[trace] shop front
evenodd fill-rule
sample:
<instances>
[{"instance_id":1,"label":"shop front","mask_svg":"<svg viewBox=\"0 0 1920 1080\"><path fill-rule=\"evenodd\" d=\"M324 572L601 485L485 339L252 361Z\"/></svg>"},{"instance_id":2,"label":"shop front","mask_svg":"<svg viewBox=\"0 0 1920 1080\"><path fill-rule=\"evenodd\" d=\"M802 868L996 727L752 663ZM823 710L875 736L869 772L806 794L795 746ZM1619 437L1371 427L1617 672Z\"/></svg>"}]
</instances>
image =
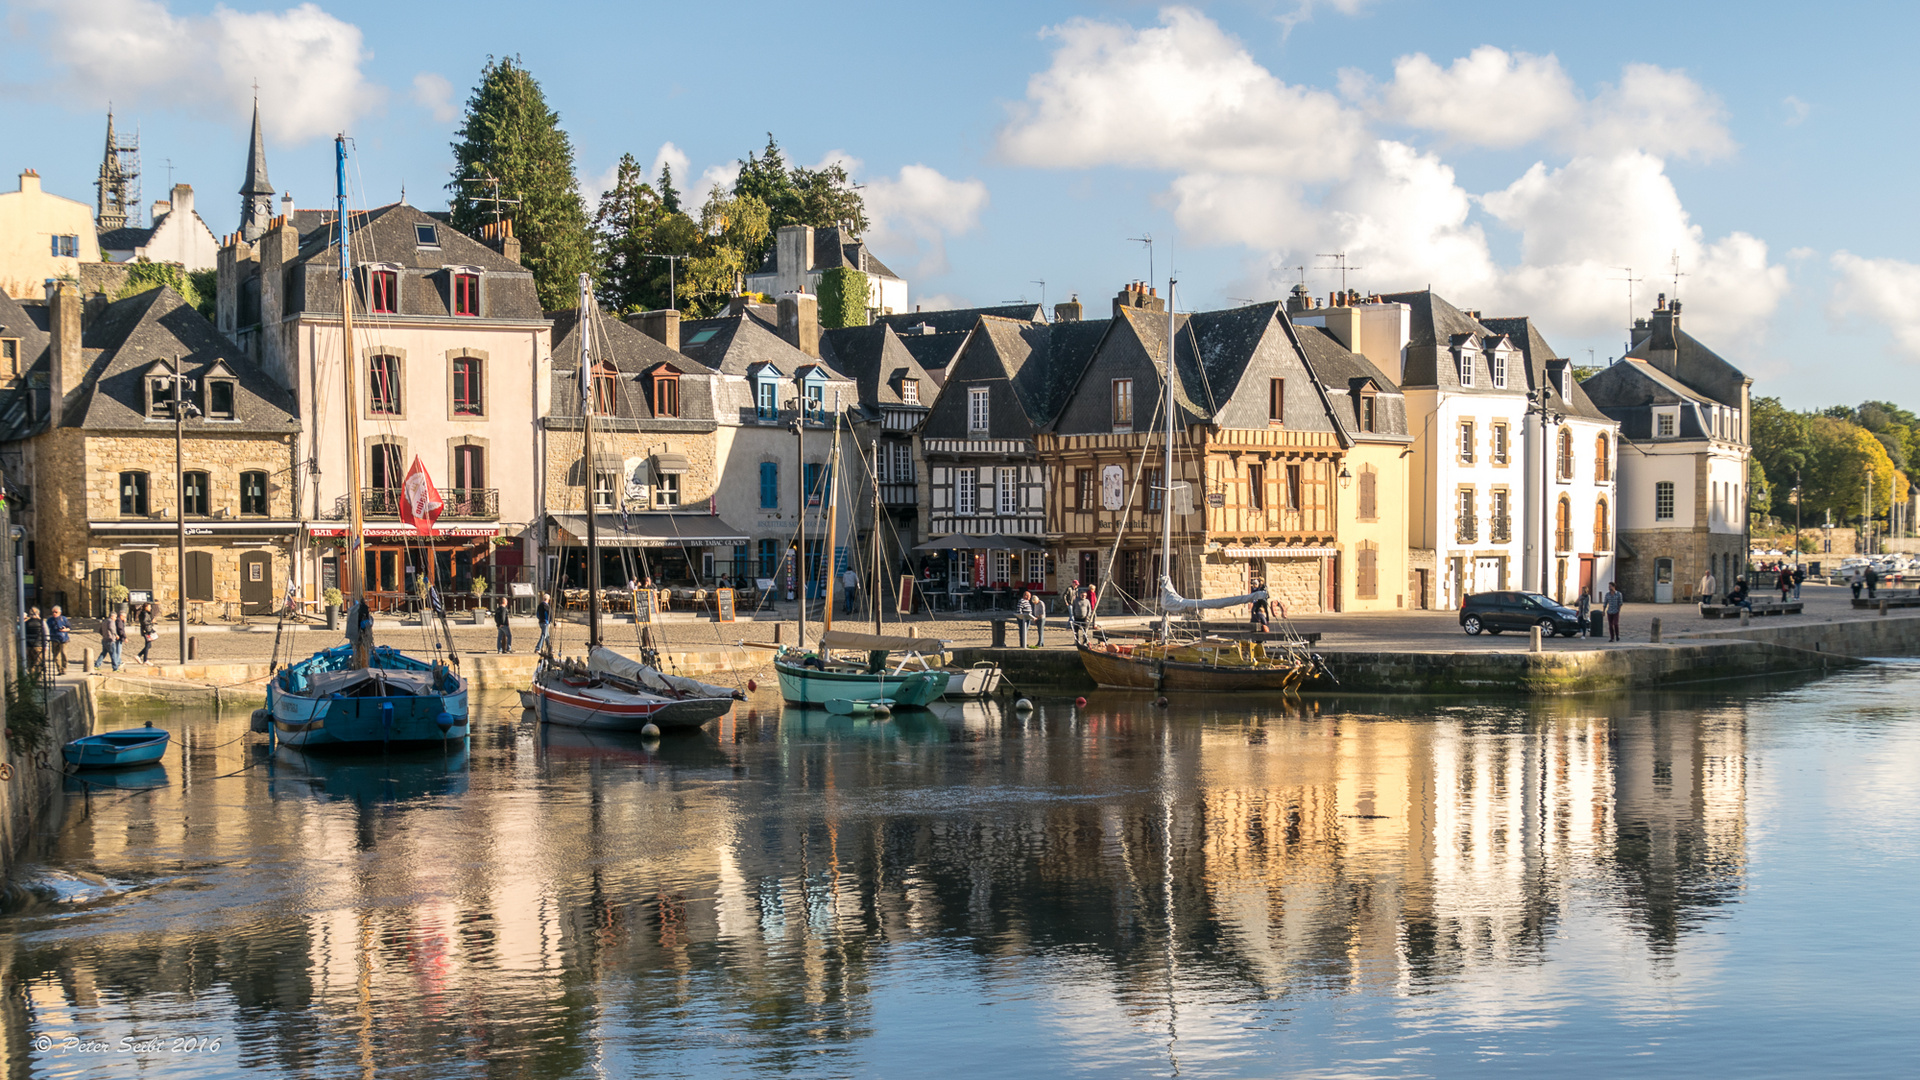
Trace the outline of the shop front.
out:
<instances>
[{"instance_id":1,"label":"shop front","mask_svg":"<svg viewBox=\"0 0 1920 1080\"><path fill-rule=\"evenodd\" d=\"M1046 598L1053 595L1048 554L1037 542L1019 537L952 534L916 545L913 550L920 555L917 571L920 592L934 610L978 610L1013 607L1023 590Z\"/></svg>"},{"instance_id":2,"label":"shop front","mask_svg":"<svg viewBox=\"0 0 1920 1080\"><path fill-rule=\"evenodd\" d=\"M83 595L73 598L74 614L96 617L111 609L120 586L126 588L125 603L156 603L156 610L171 616L183 590L191 622L273 615L287 586L294 540L300 526L294 521L211 521L187 523L184 568L177 526L163 523L91 522Z\"/></svg>"},{"instance_id":3,"label":"shop front","mask_svg":"<svg viewBox=\"0 0 1920 1080\"><path fill-rule=\"evenodd\" d=\"M712 514L600 514L595 516L601 587L612 610L619 610L631 603L631 590L651 581L653 588L671 590L689 600L703 600L726 578L731 585L749 537ZM560 514L547 517L548 580L559 585L563 605L583 604L590 579L587 517L582 514Z\"/></svg>"},{"instance_id":4,"label":"shop front","mask_svg":"<svg viewBox=\"0 0 1920 1080\"><path fill-rule=\"evenodd\" d=\"M429 587L437 589L449 611L483 605L486 593L498 593L509 583L523 579L518 545L497 546L498 525L438 525L431 536L424 536L408 526L366 525L363 579L369 605L374 611L418 611ZM343 587L338 563L345 550L346 526L314 525L307 530L319 553L319 590Z\"/></svg>"}]
</instances>

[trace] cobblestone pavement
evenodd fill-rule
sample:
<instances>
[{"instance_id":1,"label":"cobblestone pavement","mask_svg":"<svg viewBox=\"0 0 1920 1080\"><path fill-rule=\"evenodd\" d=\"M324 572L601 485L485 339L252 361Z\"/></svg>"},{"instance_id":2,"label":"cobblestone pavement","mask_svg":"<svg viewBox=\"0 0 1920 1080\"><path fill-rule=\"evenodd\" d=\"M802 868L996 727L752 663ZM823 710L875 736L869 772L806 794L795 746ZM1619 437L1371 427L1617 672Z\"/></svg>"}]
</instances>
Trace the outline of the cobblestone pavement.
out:
<instances>
[{"instance_id":1,"label":"cobblestone pavement","mask_svg":"<svg viewBox=\"0 0 1920 1080\"><path fill-rule=\"evenodd\" d=\"M1290 622L1297 631L1322 633L1323 648L1413 651L1518 651L1529 647L1527 634L1466 636L1453 611L1397 611L1303 616ZM698 615L669 613L656 628L657 640L669 649L694 650L728 647L744 641L796 641L792 605L782 604L776 611L725 624ZM276 625L265 622L242 628L190 626L198 662L265 662L273 657ZM1704 619L1693 604L1655 605L1628 605L1622 613L1622 646L1647 643L1653 618L1662 619L1664 637L1700 630L1737 630L1738 619ZM1011 612L988 615L917 617L907 620L918 636L940 638L965 647L991 644L993 618L1011 619ZM1764 626L1871 616L1850 606L1851 590L1841 586L1809 585L1804 589L1805 615L1755 617L1754 624ZM439 636L433 630L384 619L376 621L375 642L411 650L427 650ZM300 657L344 639L316 623L281 632L280 655ZM479 627L456 621L452 639L462 653L492 653L496 631L490 622ZM603 624L603 639L613 647L629 651L639 647L638 629L630 622L610 619ZM179 653L174 628L164 625L149 657L159 663L177 663ZM556 627L561 652L580 652L585 639L585 623L568 621ZM513 640L517 652L530 652L539 633L532 619L514 619ZM1058 615L1049 620L1047 648L1071 648L1073 638ZM97 654L99 643L93 630L77 627L69 653L77 664L82 648ZM1552 639L1548 649L1613 648L1601 639ZM1150 621L1142 617L1105 617L1100 626L1112 630L1144 629ZM836 624L845 630L872 631L871 620L837 615ZM882 629L891 635L905 632L903 622L890 615ZM1005 634L1008 645L1017 643L1016 628L1010 621ZM1238 629L1241 623L1218 620L1221 627ZM817 634L817 618L808 628Z\"/></svg>"}]
</instances>

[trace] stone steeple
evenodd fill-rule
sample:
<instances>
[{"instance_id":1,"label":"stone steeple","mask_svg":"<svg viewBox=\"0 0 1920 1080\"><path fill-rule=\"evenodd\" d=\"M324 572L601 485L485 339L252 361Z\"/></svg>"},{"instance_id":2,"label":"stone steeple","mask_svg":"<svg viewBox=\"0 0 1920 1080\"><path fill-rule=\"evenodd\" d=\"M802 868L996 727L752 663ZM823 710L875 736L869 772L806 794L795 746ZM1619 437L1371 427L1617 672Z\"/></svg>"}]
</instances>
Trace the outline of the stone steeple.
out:
<instances>
[{"instance_id":1,"label":"stone steeple","mask_svg":"<svg viewBox=\"0 0 1920 1080\"><path fill-rule=\"evenodd\" d=\"M130 185L135 176L130 175L122 160L121 152L128 148L120 145L116 138L113 114L109 109L104 153L97 180L96 228L103 232L119 229L127 225L129 219Z\"/></svg>"},{"instance_id":2,"label":"stone steeple","mask_svg":"<svg viewBox=\"0 0 1920 1080\"><path fill-rule=\"evenodd\" d=\"M246 168L247 177L240 191L242 203L240 220L242 237L249 242L257 240L265 231L273 215L273 195L275 191L268 178L258 103L257 98L254 103L251 139Z\"/></svg>"}]
</instances>

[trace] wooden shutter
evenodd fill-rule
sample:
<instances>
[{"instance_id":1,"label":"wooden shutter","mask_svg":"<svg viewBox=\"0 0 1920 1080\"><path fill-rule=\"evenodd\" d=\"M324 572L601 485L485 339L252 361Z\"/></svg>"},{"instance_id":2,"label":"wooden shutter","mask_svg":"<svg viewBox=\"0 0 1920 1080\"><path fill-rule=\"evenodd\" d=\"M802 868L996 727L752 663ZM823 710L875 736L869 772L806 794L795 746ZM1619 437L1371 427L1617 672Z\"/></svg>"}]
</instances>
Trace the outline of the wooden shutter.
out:
<instances>
[{"instance_id":1,"label":"wooden shutter","mask_svg":"<svg viewBox=\"0 0 1920 1080\"><path fill-rule=\"evenodd\" d=\"M1359 479L1359 492L1358 517L1365 520L1374 520L1377 516L1377 473L1370 467L1365 467L1361 472Z\"/></svg>"}]
</instances>

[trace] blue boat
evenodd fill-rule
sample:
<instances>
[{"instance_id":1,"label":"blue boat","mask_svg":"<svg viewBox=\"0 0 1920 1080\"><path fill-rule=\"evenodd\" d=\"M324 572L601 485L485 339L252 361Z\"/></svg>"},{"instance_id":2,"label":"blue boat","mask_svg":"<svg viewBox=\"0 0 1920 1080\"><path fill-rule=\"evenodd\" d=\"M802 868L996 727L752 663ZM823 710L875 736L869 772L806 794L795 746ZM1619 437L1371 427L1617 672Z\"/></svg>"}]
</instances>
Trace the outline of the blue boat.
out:
<instances>
[{"instance_id":1,"label":"blue boat","mask_svg":"<svg viewBox=\"0 0 1920 1080\"><path fill-rule=\"evenodd\" d=\"M65 744L62 750L64 760L79 769L114 768L151 764L162 759L170 741L169 731L150 727L141 727L121 730L77 739Z\"/></svg>"},{"instance_id":2,"label":"blue boat","mask_svg":"<svg viewBox=\"0 0 1920 1080\"><path fill-rule=\"evenodd\" d=\"M469 733L468 683L446 664L415 659L385 645L371 649L366 666L355 666L353 645L343 643L283 669L267 685L271 737L287 745L313 748L336 747L394 748L464 739Z\"/></svg>"}]
</instances>

